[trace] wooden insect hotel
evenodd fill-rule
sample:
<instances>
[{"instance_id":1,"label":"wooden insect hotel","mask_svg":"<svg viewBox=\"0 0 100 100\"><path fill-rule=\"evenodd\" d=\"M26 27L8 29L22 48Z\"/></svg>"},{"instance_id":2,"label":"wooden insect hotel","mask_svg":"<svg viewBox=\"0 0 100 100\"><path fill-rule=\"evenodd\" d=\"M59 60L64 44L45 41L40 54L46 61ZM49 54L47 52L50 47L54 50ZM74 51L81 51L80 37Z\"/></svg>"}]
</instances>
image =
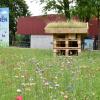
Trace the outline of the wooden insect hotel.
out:
<instances>
[{"instance_id":1,"label":"wooden insect hotel","mask_svg":"<svg viewBox=\"0 0 100 100\"><path fill-rule=\"evenodd\" d=\"M71 21L69 22L57 22L49 23L45 28L46 33L50 33L53 34L53 51L54 55L68 55L66 56L74 55L78 55L81 51L83 49L83 45L84 37L87 36L88 28L87 23L77 22Z\"/></svg>"}]
</instances>

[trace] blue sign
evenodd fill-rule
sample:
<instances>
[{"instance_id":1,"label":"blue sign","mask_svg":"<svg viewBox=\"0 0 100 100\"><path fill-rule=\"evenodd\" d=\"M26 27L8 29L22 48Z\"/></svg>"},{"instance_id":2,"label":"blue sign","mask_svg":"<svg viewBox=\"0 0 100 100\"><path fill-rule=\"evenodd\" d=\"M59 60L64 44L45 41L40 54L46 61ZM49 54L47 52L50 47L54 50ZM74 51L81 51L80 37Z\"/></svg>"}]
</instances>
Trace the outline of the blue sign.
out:
<instances>
[{"instance_id":1,"label":"blue sign","mask_svg":"<svg viewBox=\"0 0 100 100\"><path fill-rule=\"evenodd\" d=\"M0 47L8 47L9 45L9 8L0 8Z\"/></svg>"}]
</instances>

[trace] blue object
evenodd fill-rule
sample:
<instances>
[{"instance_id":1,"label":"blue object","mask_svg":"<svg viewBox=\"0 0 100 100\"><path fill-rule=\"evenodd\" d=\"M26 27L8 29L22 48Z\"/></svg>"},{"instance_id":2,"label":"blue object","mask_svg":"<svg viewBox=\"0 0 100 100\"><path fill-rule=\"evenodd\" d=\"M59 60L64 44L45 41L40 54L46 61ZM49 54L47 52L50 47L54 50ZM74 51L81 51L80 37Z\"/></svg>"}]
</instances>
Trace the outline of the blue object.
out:
<instances>
[{"instance_id":1,"label":"blue object","mask_svg":"<svg viewBox=\"0 0 100 100\"><path fill-rule=\"evenodd\" d=\"M0 47L8 47L9 45L9 8L0 8Z\"/></svg>"},{"instance_id":2,"label":"blue object","mask_svg":"<svg viewBox=\"0 0 100 100\"><path fill-rule=\"evenodd\" d=\"M93 50L93 46L94 40L92 39L84 39L84 49L91 50Z\"/></svg>"}]
</instances>

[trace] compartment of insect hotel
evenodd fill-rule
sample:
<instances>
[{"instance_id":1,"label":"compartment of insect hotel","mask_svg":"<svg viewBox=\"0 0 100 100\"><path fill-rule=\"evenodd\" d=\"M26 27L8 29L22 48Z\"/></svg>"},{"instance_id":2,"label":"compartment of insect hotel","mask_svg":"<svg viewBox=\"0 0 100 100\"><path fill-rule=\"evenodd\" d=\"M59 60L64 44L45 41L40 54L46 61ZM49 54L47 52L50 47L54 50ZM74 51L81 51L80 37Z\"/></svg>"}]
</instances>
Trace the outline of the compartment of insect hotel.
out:
<instances>
[{"instance_id":1,"label":"compartment of insect hotel","mask_svg":"<svg viewBox=\"0 0 100 100\"><path fill-rule=\"evenodd\" d=\"M72 22L58 22L50 23L46 26L45 30L48 34L49 33L53 34L53 51L54 55L67 55L65 56L77 55L82 51L82 47L83 39L87 34L87 23L78 22L74 22L70 21Z\"/></svg>"}]
</instances>

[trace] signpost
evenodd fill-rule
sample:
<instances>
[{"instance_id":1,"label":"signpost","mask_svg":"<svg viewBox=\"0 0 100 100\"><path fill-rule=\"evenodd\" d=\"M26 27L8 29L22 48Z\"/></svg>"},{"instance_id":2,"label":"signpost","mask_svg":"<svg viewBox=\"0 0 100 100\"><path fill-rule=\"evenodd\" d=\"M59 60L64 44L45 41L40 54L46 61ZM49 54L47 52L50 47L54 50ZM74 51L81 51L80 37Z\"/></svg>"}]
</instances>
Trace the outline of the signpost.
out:
<instances>
[{"instance_id":1,"label":"signpost","mask_svg":"<svg viewBox=\"0 0 100 100\"><path fill-rule=\"evenodd\" d=\"M0 47L8 47L9 45L9 8L0 8Z\"/></svg>"}]
</instances>

